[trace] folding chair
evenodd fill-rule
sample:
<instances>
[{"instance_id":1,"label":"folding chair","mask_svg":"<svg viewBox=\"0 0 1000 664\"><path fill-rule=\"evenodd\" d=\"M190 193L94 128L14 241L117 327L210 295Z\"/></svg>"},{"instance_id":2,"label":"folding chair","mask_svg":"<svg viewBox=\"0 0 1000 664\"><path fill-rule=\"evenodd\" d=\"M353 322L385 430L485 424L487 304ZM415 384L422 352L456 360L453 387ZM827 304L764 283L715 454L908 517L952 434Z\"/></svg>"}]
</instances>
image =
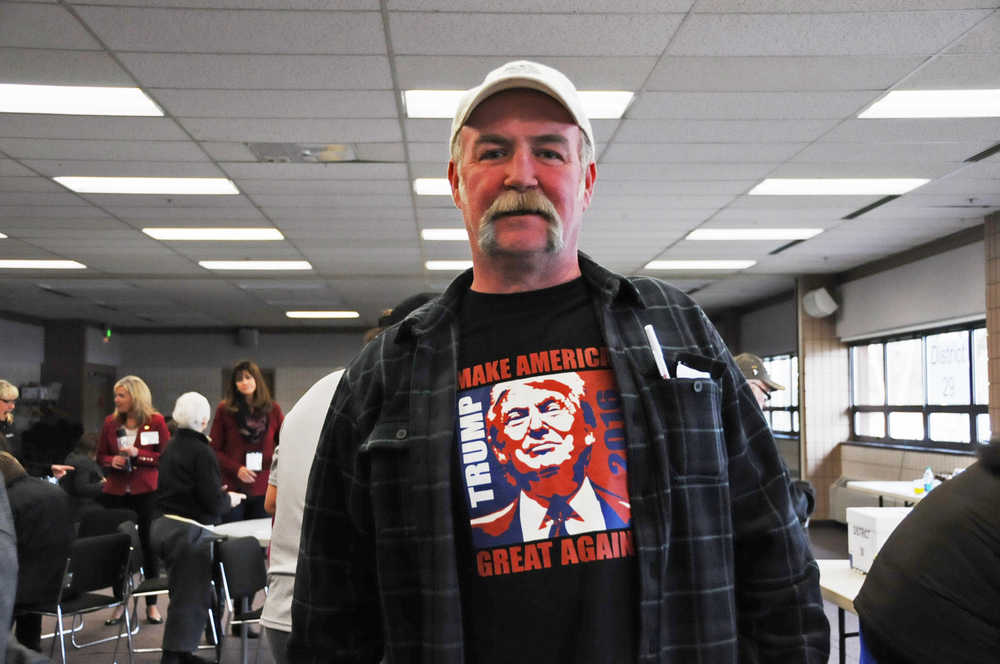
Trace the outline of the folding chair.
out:
<instances>
[{"instance_id":1,"label":"folding chair","mask_svg":"<svg viewBox=\"0 0 1000 664\"><path fill-rule=\"evenodd\" d=\"M249 624L260 623L262 608L251 609L250 604L256 593L263 589L267 594L267 575L265 554L257 539L253 537L243 537L217 541L216 557L227 609L230 615L229 626L240 626L241 648L241 660L243 664L247 662L247 632ZM238 610L233 606L236 599L240 599L240 606ZM258 641L258 656L260 644Z\"/></svg>"},{"instance_id":2,"label":"folding chair","mask_svg":"<svg viewBox=\"0 0 1000 664\"><path fill-rule=\"evenodd\" d=\"M137 525L131 521L126 521L118 525L119 531L126 533L130 536L133 553L130 569L129 581L133 584L129 594L132 600L132 619L135 624L133 634L139 631L138 603L140 598L156 595L169 595L169 581L167 577L145 578L142 566L141 546L139 541ZM219 639L214 618L214 612L210 607L209 612L209 628L205 632L211 643L198 645L199 649L214 649L218 647ZM134 653L147 653L162 652L162 647L133 648ZM135 586L134 581L136 574L140 574L141 581Z\"/></svg>"},{"instance_id":3,"label":"folding chair","mask_svg":"<svg viewBox=\"0 0 1000 664\"><path fill-rule=\"evenodd\" d=\"M129 585L127 581L130 555L130 539L124 532L114 534L80 538L74 541L64 573L64 582L55 603L43 603L23 608L22 613L31 613L56 617L56 632L60 643L61 663L66 664L64 617L73 616L75 622L76 616L119 606L127 607ZM132 663L132 642L129 617L126 610L125 619L129 663ZM122 633L119 632L115 645L114 658L117 663L117 653ZM50 658L54 655L55 640L50 649ZM110 588L112 592L108 594L96 592Z\"/></svg>"}]
</instances>

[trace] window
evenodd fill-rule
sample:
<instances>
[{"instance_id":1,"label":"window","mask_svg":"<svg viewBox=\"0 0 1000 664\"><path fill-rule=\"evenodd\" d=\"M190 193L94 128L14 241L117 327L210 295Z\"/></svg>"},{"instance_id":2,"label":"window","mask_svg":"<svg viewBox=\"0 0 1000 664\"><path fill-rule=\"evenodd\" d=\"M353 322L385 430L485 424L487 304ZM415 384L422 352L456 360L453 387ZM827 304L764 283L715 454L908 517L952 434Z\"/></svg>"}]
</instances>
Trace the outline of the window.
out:
<instances>
[{"instance_id":1,"label":"window","mask_svg":"<svg viewBox=\"0 0 1000 664\"><path fill-rule=\"evenodd\" d=\"M851 398L851 426L853 439L938 449L969 450L973 441L989 442L987 351L985 325L981 322L857 343L850 346Z\"/></svg>"},{"instance_id":2,"label":"window","mask_svg":"<svg viewBox=\"0 0 1000 664\"><path fill-rule=\"evenodd\" d=\"M769 400L765 402L763 412L774 432L794 434L799 432L798 376L798 363L796 355L777 355L761 358L770 377L776 382L784 386L784 390L771 391Z\"/></svg>"}]
</instances>

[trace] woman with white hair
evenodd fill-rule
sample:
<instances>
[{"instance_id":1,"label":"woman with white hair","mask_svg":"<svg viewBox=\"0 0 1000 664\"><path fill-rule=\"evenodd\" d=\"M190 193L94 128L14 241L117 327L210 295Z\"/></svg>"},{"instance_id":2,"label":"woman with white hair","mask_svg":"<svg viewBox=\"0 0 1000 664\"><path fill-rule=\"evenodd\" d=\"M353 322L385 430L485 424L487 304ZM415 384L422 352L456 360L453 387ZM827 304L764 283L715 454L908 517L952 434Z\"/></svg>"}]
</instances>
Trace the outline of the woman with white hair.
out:
<instances>
[{"instance_id":1,"label":"woman with white hair","mask_svg":"<svg viewBox=\"0 0 1000 664\"><path fill-rule=\"evenodd\" d=\"M7 381L0 378L0 452L5 451L19 457L13 426L13 418L12 413L15 408L19 394L18 387Z\"/></svg>"},{"instance_id":2,"label":"woman with white hair","mask_svg":"<svg viewBox=\"0 0 1000 664\"><path fill-rule=\"evenodd\" d=\"M206 661L194 655L204 629L213 598L211 590L211 544L215 535L201 525L217 523L222 515L230 510L239 494L229 495L223 486L218 462L207 437L203 433L211 414L210 404L204 395L189 391L178 398L172 415L178 428L160 458L159 469L159 484L156 494L157 508L164 515L153 522L151 535L154 551L164 559L168 569L170 599L163 639L161 664L168 664Z\"/></svg>"}]
</instances>

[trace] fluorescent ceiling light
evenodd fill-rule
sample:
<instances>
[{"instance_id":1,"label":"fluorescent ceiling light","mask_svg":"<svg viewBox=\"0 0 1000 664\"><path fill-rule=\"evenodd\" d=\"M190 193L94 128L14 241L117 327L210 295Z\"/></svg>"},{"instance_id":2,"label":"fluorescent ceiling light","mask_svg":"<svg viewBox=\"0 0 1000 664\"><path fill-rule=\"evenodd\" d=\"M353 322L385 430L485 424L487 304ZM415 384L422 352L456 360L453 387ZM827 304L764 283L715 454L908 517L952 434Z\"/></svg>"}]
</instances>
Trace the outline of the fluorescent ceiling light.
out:
<instances>
[{"instance_id":1,"label":"fluorescent ceiling light","mask_svg":"<svg viewBox=\"0 0 1000 664\"><path fill-rule=\"evenodd\" d=\"M0 239L5 239L9 236L7 236L3 233L0 233Z\"/></svg>"},{"instance_id":2,"label":"fluorescent ceiling light","mask_svg":"<svg viewBox=\"0 0 1000 664\"><path fill-rule=\"evenodd\" d=\"M705 228L697 229L688 234L685 239L690 240L730 241L755 240L801 240L808 239L821 233L823 229L815 228L758 228L749 227L745 228Z\"/></svg>"},{"instance_id":3,"label":"fluorescent ceiling light","mask_svg":"<svg viewBox=\"0 0 1000 664\"><path fill-rule=\"evenodd\" d=\"M1000 89L956 89L952 90L906 90L892 91L857 116L862 119L889 118L951 118L996 117L1000 116Z\"/></svg>"},{"instance_id":4,"label":"fluorescent ceiling light","mask_svg":"<svg viewBox=\"0 0 1000 664\"><path fill-rule=\"evenodd\" d=\"M757 263L753 260L655 260L648 263L644 269L651 270L739 270L749 268Z\"/></svg>"},{"instance_id":5,"label":"fluorescent ceiling light","mask_svg":"<svg viewBox=\"0 0 1000 664\"><path fill-rule=\"evenodd\" d=\"M132 116L164 116L163 112L141 89L133 87L98 87L10 84L0 84L0 112L79 115Z\"/></svg>"},{"instance_id":6,"label":"fluorescent ceiling light","mask_svg":"<svg viewBox=\"0 0 1000 664\"><path fill-rule=\"evenodd\" d=\"M460 100L466 91L462 90L407 90L403 92L404 102L408 118L453 118ZM602 119L620 119L634 96L632 91L614 91L594 90L592 91L579 91L579 96L585 112L591 120Z\"/></svg>"},{"instance_id":7,"label":"fluorescent ceiling light","mask_svg":"<svg viewBox=\"0 0 1000 664\"><path fill-rule=\"evenodd\" d=\"M174 195L233 195L240 194L233 182L226 178L187 178L165 177L87 177L62 176L53 178L56 182L78 193L139 194Z\"/></svg>"},{"instance_id":8,"label":"fluorescent ceiling light","mask_svg":"<svg viewBox=\"0 0 1000 664\"><path fill-rule=\"evenodd\" d=\"M0 269L85 269L87 265L71 260L38 260L16 259L0 259Z\"/></svg>"},{"instance_id":9,"label":"fluorescent ceiling light","mask_svg":"<svg viewBox=\"0 0 1000 664\"><path fill-rule=\"evenodd\" d=\"M468 235L466 229L462 228L427 228L421 230L421 236L423 240L430 241L468 241Z\"/></svg>"},{"instance_id":10,"label":"fluorescent ceiling light","mask_svg":"<svg viewBox=\"0 0 1000 664\"><path fill-rule=\"evenodd\" d=\"M750 191L748 195L897 195L906 193L928 182L930 179L916 178L767 178Z\"/></svg>"},{"instance_id":11,"label":"fluorescent ceiling light","mask_svg":"<svg viewBox=\"0 0 1000 664\"><path fill-rule=\"evenodd\" d=\"M215 227L190 228L174 227L148 227L142 229L142 232L155 239L162 240L187 241L270 241L285 239L277 228L237 228Z\"/></svg>"},{"instance_id":12,"label":"fluorescent ceiling light","mask_svg":"<svg viewBox=\"0 0 1000 664\"><path fill-rule=\"evenodd\" d=\"M451 196L452 192L449 180L446 178L416 178L413 182L413 189L416 194L422 196Z\"/></svg>"},{"instance_id":13,"label":"fluorescent ceiling light","mask_svg":"<svg viewBox=\"0 0 1000 664\"><path fill-rule=\"evenodd\" d=\"M286 317L296 319L354 319L359 318L359 312L355 311L312 311L300 310L298 311L286 311Z\"/></svg>"},{"instance_id":14,"label":"fluorescent ceiling light","mask_svg":"<svg viewBox=\"0 0 1000 664\"><path fill-rule=\"evenodd\" d=\"M311 270L313 266L307 261L285 260L205 260L198 263L201 267L211 270Z\"/></svg>"},{"instance_id":15,"label":"fluorescent ceiling light","mask_svg":"<svg viewBox=\"0 0 1000 664\"><path fill-rule=\"evenodd\" d=\"M451 270L458 271L465 270L472 267L472 260L429 260L425 262L426 269L431 270L444 271Z\"/></svg>"}]
</instances>

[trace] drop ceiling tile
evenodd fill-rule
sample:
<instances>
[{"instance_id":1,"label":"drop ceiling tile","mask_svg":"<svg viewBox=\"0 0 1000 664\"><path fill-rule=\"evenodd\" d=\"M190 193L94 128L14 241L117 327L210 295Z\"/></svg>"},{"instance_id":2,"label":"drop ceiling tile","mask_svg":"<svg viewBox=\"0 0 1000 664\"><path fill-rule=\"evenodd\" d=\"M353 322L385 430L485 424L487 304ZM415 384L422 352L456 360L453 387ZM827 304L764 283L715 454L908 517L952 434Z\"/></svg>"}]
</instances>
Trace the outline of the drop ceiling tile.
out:
<instances>
[{"instance_id":1,"label":"drop ceiling tile","mask_svg":"<svg viewBox=\"0 0 1000 664\"><path fill-rule=\"evenodd\" d=\"M643 13L688 12L695 0L594 0L587 3L587 13ZM390 0L387 4L390 11L454 11L455 3L445 0ZM575 0L550 0L543 5L545 13L559 13L564 12L575 13L580 11L580 4ZM461 4L462 11L472 13L497 11L498 5L494 0L468 0ZM503 11L522 13L534 13L539 11L539 4L531 0L515 0L503 3Z\"/></svg>"},{"instance_id":2,"label":"drop ceiling tile","mask_svg":"<svg viewBox=\"0 0 1000 664\"><path fill-rule=\"evenodd\" d=\"M106 53L94 51L22 49L9 47L0 49L0 71L4 71L3 78L5 83L60 85L103 85L132 86L136 83L121 66L117 64L111 56Z\"/></svg>"},{"instance_id":3,"label":"drop ceiling tile","mask_svg":"<svg viewBox=\"0 0 1000 664\"><path fill-rule=\"evenodd\" d=\"M1000 53L989 54L943 55L935 58L903 81L901 89L951 89L968 88L977 89L981 88L992 89L1000 88ZM994 39L1000 40L1000 33L994 33Z\"/></svg>"},{"instance_id":4,"label":"drop ceiling tile","mask_svg":"<svg viewBox=\"0 0 1000 664\"><path fill-rule=\"evenodd\" d=\"M14 161L9 159L0 158L0 176L7 177L18 177L22 176L27 177L31 177L36 175L28 169Z\"/></svg>"},{"instance_id":5,"label":"drop ceiling tile","mask_svg":"<svg viewBox=\"0 0 1000 664\"><path fill-rule=\"evenodd\" d=\"M169 196L157 195L105 194L81 194L83 198L111 211L122 207L139 206L149 211L182 208L215 209L237 210L250 208L252 204L245 196L237 195L214 196L210 195L173 195Z\"/></svg>"},{"instance_id":6,"label":"drop ceiling tile","mask_svg":"<svg viewBox=\"0 0 1000 664\"><path fill-rule=\"evenodd\" d=\"M489 14L392 12L389 18L394 50L398 54L444 55L493 55L534 57L568 55L596 56L659 56L682 19L684 14Z\"/></svg>"},{"instance_id":7,"label":"drop ceiling tile","mask_svg":"<svg viewBox=\"0 0 1000 664\"><path fill-rule=\"evenodd\" d=\"M127 8L92 6L78 6L77 11L82 19L110 49L125 51L211 53L245 53L249 51L279 53L385 54L385 45L380 14L376 12L343 12L245 11Z\"/></svg>"},{"instance_id":8,"label":"drop ceiling tile","mask_svg":"<svg viewBox=\"0 0 1000 664\"><path fill-rule=\"evenodd\" d=\"M841 0L833 5L825 0L698 0L692 10L697 13L815 13L838 12L876 12L943 10L959 10L975 8L995 8L995 0Z\"/></svg>"},{"instance_id":9,"label":"drop ceiling tile","mask_svg":"<svg viewBox=\"0 0 1000 664\"><path fill-rule=\"evenodd\" d=\"M793 157L806 147L806 143L670 143L647 142L639 143L615 141L601 156L601 166L612 163L698 163L781 162Z\"/></svg>"},{"instance_id":10,"label":"drop ceiling tile","mask_svg":"<svg viewBox=\"0 0 1000 664\"><path fill-rule=\"evenodd\" d=\"M110 161L152 161L195 162L208 160L205 154L191 141L96 140L0 138L0 150L13 157L20 159L101 160Z\"/></svg>"},{"instance_id":11,"label":"drop ceiling tile","mask_svg":"<svg viewBox=\"0 0 1000 664\"><path fill-rule=\"evenodd\" d=\"M952 163L875 163L849 162L795 163L789 162L777 167L767 176L777 178L932 178L943 176L961 165Z\"/></svg>"},{"instance_id":12,"label":"drop ceiling tile","mask_svg":"<svg viewBox=\"0 0 1000 664\"><path fill-rule=\"evenodd\" d=\"M910 143L932 141L995 141L1000 134L1000 118L970 118L960 119L848 119L833 129L823 137L824 141L849 143L854 142L879 143L898 142Z\"/></svg>"},{"instance_id":13,"label":"drop ceiling tile","mask_svg":"<svg viewBox=\"0 0 1000 664\"><path fill-rule=\"evenodd\" d=\"M52 238L83 239L94 237L95 232L116 234L124 230L131 230L128 226L117 219L109 218L98 218L94 219L80 218L69 218L67 219L47 219L43 220L35 219L6 219L0 223L0 229L11 236L29 240L36 238Z\"/></svg>"},{"instance_id":14,"label":"drop ceiling tile","mask_svg":"<svg viewBox=\"0 0 1000 664\"><path fill-rule=\"evenodd\" d=\"M726 120L638 120L626 119L621 122L616 141L638 143L652 141L671 143L709 143L713 142L752 143L793 142L812 142L836 126L837 122L833 120L756 120L748 121Z\"/></svg>"},{"instance_id":15,"label":"drop ceiling tile","mask_svg":"<svg viewBox=\"0 0 1000 664\"><path fill-rule=\"evenodd\" d=\"M359 223L375 223L383 219L399 219L413 216L413 211L411 206L396 208L364 207L340 208L291 207L271 208L263 208L264 213L279 226L286 222L303 221L319 223L326 221L349 221Z\"/></svg>"},{"instance_id":16,"label":"drop ceiling tile","mask_svg":"<svg viewBox=\"0 0 1000 664\"><path fill-rule=\"evenodd\" d=\"M392 89L392 80L388 58L383 56L364 56L217 54L121 53L122 63L148 88L232 89L278 90L283 89L337 90L348 89Z\"/></svg>"},{"instance_id":17,"label":"drop ceiling tile","mask_svg":"<svg viewBox=\"0 0 1000 664\"><path fill-rule=\"evenodd\" d=\"M134 255L120 254L108 254L85 256L83 262L93 270L109 274L136 275L190 275L193 269L199 269L188 260L166 250L153 254L138 254Z\"/></svg>"},{"instance_id":18,"label":"drop ceiling tile","mask_svg":"<svg viewBox=\"0 0 1000 664\"><path fill-rule=\"evenodd\" d=\"M668 49L670 55L783 56L876 55L894 56L932 55L988 15L988 10L949 11L819 14L694 14L689 16Z\"/></svg>"},{"instance_id":19,"label":"drop ceiling tile","mask_svg":"<svg viewBox=\"0 0 1000 664\"><path fill-rule=\"evenodd\" d=\"M377 11L380 3L376 0L281 0L280 4L271 0L144 0L143 5L164 8L219 9L253 9L274 10L277 4L283 10L368 10ZM118 6L135 6L135 0L101 0L100 4ZM85 4L90 0L71 0L71 4Z\"/></svg>"},{"instance_id":20,"label":"drop ceiling tile","mask_svg":"<svg viewBox=\"0 0 1000 664\"><path fill-rule=\"evenodd\" d=\"M326 276L341 275L386 275L419 273L422 268L422 261L419 250L415 247L381 249L373 248L360 252L350 249L313 252L306 247L303 252L319 273Z\"/></svg>"},{"instance_id":21,"label":"drop ceiling tile","mask_svg":"<svg viewBox=\"0 0 1000 664\"><path fill-rule=\"evenodd\" d=\"M101 46L73 16L64 7L57 5L31 4L12 2L0 3L0 47L43 48L89 50L100 50Z\"/></svg>"},{"instance_id":22,"label":"drop ceiling tile","mask_svg":"<svg viewBox=\"0 0 1000 664\"><path fill-rule=\"evenodd\" d=\"M314 208L319 211L338 208L343 209L364 208L403 207L410 203L410 195L335 195L306 194L292 195L266 194L258 194L253 196L254 202L266 210L278 208Z\"/></svg>"},{"instance_id":23,"label":"drop ceiling tile","mask_svg":"<svg viewBox=\"0 0 1000 664\"><path fill-rule=\"evenodd\" d=\"M816 143L806 148L791 159L792 163L818 163L855 162L871 164L899 164L901 168L923 163L939 164L943 162L951 162L956 164L990 146L990 141L974 142L883 143L879 144L857 143L834 143L828 142Z\"/></svg>"},{"instance_id":24,"label":"drop ceiling tile","mask_svg":"<svg viewBox=\"0 0 1000 664\"><path fill-rule=\"evenodd\" d=\"M76 194L69 193L63 189L59 191L42 193L36 191L30 192L0 192L0 212L5 208L22 206L32 208L57 207L70 207L85 204Z\"/></svg>"},{"instance_id":25,"label":"drop ceiling tile","mask_svg":"<svg viewBox=\"0 0 1000 664\"><path fill-rule=\"evenodd\" d=\"M353 144L358 161L387 162L403 162L405 158L402 142L363 142Z\"/></svg>"},{"instance_id":26,"label":"drop ceiling tile","mask_svg":"<svg viewBox=\"0 0 1000 664\"><path fill-rule=\"evenodd\" d=\"M181 118L180 122L196 140L270 142L293 142L314 144L362 141L400 141L401 137L398 120L392 119L269 119Z\"/></svg>"},{"instance_id":27,"label":"drop ceiling tile","mask_svg":"<svg viewBox=\"0 0 1000 664\"><path fill-rule=\"evenodd\" d=\"M172 120L164 118L103 117L12 114L0 114L0 137L19 138L29 137L59 139L130 140L156 140L181 141L189 139Z\"/></svg>"},{"instance_id":28,"label":"drop ceiling tile","mask_svg":"<svg viewBox=\"0 0 1000 664\"><path fill-rule=\"evenodd\" d=\"M760 180L776 167L774 163L702 163L628 164L610 163L598 165L598 179L605 173L609 179L630 181L647 180L651 181L672 180L684 181L695 180Z\"/></svg>"},{"instance_id":29,"label":"drop ceiling tile","mask_svg":"<svg viewBox=\"0 0 1000 664\"><path fill-rule=\"evenodd\" d=\"M260 211L252 207L237 208L187 207L145 207L134 203L130 205L119 205L108 207L108 211L125 221L146 226L153 226L174 225L174 222L185 221L197 221L214 222L218 220L264 222L264 218Z\"/></svg>"},{"instance_id":30,"label":"drop ceiling tile","mask_svg":"<svg viewBox=\"0 0 1000 664\"><path fill-rule=\"evenodd\" d=\"M882 90L887 89L926 60L921 57L867 56L852 55L834 56L767 56L749 57L697 56L693 57L670 55L660 60L649 79L646 89L652 91L664 90L733 92L738 91L775 91Z\"/></svg>"},{"instance_id":31,"label":"drop ceiling tile","mask_svg":"<svg viewBox=\"0 0 1000 664\"><path fill-rule=\"evenodd\" d=\"M923 194L960 194L977 197L985 192L995 192L1000 191L1000 178L989 181L962 177L963 172L954 176L940 179L929 183L921 187L919 191Z\"/></svg>"},{"instance_id":32,"label":"drop ceiling tile","mask_svg":"<svg viewBox=\"0 0 1000 664\"><path fill-rule=\"evenodd\" d=\"M241 242L237 243L225 242L206 243L196 242L170 242L164 244L178 254L188 258L195 262L205 260L241 260L245 259L260 260L302 260L302 255L293 245L287 242Z\"/></svg>"},{"instance_id":33,"label":"drop ceiling tile","mask_svg":"<svg viewBox=\"0 0 1000 664\"><path fill-rule=\"evenodd\" d=\"M252 163L223 163L219 165L233 178L244 178L307 179L330 180L334 179L347 180L371 179L380 180L407 180L407 171L404 164L358 163L316 164L274 164Z\"/></svg>"},{"instance_id":34,"label":"drop ceiling tile","mask_svg":"<svg viewBox=\"0 0 1000 664\"><path fill-rule=\"evenodd\" d=\"M397 55L393 57L400 89L467 89L479 84L487 72L508 62L512 56L458 55L429 56L425 55ZM584 55L575 57L546 56L532 59L562 71L580 90L597 89L639 90L657 60L656 57L633 56L629 57L589 57Z\"/></svg>"},{"instance_id":35,"label":"drop ceiling tile","mask_svg":"<svg viewBox=\"0 0 1000 664\"><path fill-rule=\"evenodd\" d=\"M395 95L390 91L373 91L249 90L198 90L156 89L151 91L167 112L177 117L196 118L395 118L397 114Z\"/></svg>"},{"instance_id":36,"label":"drop ceiling tile","mask_svg":"<svg viewBox=\"0 0 1000 664\"><path fill-rule=\"evenodd\" d=\"M963 54L1000 53L1000 41L997 37L1000 32L1000 14L995 12L977 25L956 44L948 50L947 54Z\"/></svg>"},{"instance_id":37,"label":"drop ceiling tile","mask_svg":"<svg viewBox=\"0 0 1000 664\"><path fill-rule=\"evenodd\" d=\"M287 180L265 179L238 179L237 183L241 191L251 195L270 194L292 195L297 194L310 194L332 196L338 194L355 195L372 194L370 195L387 194L398 196L409 196L410 186L406 180L391 181L383 180Z\"/></svg>"},{"instance_id":38,"label":"drop ceiling tile","mask_svg":"<svg viewBox=\"0 0 1000 664\"><path fill-rule=\"evenodd\" d=\"M49 179L35 176L33 177L8 177L0 175L0 192L47 192L64 193L65 191L62 187Z\"/></svg>"},{"instance_id":39,"label":"drop ceiling tile","mask_svg":"<svg viewBox=\"0 0 1000 664\"><path fill-rule=\"evenodd\" d=\"M198 143L212 159L221 162L257 162L256 156L251 152L246 144L241 142L222 142L205 141Z\"/></svg>"},{"instance_id":40,"label":"drop ceiling tile","mask_svg":"<svg viewBox=\"0 0 1000 664\"><path fill-rule=\"evenodd\" d=\"M754 120L781 119L813 119L840 118L854 114L881 95L880 91L839 91L829 92L644 92L629 108L627 116L631 119Z\"/></svg>"},{"instance_id":41,"label":"drop ceiling tile","mask_svg":"<svg viewBox=\"0 0 1000 664\"><path fill-rule=\"evenodd\" d=\"M105 176L164 177L221 177L218 167L211 163L182 162L132 161L118 161L66 159L25 159L24 164L44 175L52 177L61 176L91 176L100 177Z\"/></svg>"},{"instance_id":42,"label":"drop ceiling tile","mask_svg":"<svg viewBox=\"0 0 1000 664\"><path fill-rule=\"evenodd\" d=\"M40 224L63 223L58 220L68 220L64 223L74 223L70 220L102 219L108 219L107 213L94 207L83 205L61 207L47 206L34 207L26 206L6 206L1 217L7 223L25 221L35 221Z\"/></svg>"}]
</instances>

